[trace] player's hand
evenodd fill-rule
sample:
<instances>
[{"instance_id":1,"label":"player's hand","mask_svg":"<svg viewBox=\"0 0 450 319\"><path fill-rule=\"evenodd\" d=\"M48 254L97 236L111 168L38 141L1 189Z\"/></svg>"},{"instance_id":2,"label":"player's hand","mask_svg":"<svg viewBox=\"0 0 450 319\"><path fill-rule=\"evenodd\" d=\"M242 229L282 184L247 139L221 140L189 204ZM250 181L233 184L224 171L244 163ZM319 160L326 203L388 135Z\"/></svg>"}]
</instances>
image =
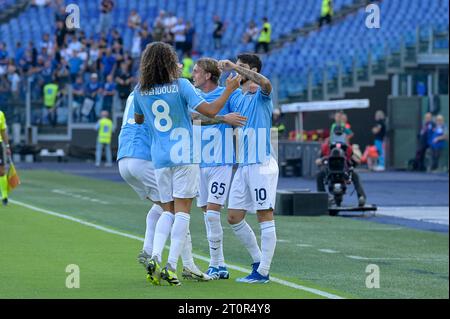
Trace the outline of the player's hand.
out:
<instances>
[{"instance_id":1,"label":"player's hand","mask_svg":"<svg viewBox=\"0 0 450 319\"><path fill-rule=\"evenodd\" d=\"M231 73L227 78L226 83L226 88L232 91L233 91L240 87L241 81L242 79L240 75L238 75L238 74L233 77Z\"/></svg>"},{"instance_id":2,"label":"player's hand","mask_svg":"<svg viewBox=\"0 0 450 319\"><path fill-rule=\"evenodd\" d=\"M221 71L226 72L230 71L235 69L236 65L232 62L228 60L221 60L218 62L218 66Z\"/></svg>"},{"instance_id":3,"label":"player's hand","mask_svg":"<svg viewBox=\"0 0 450 319\"><path fill-rule=\"evenodd\" d=\"M259 87L260 86L255 83L251 83L249 86L248 91L253 94L256 93L256 92Z\"/></svg>"},{"instance_id":4,"label":"player's hand","mask_svg":"<svg viewBox=\"0 0 450 319\"><path fill-rule=\"evenodd\" d=\"M11 154L11 150L8 146L6 149L6 154L7 156L11 156L12 152Z\"/></svg>"},{"instance_id":5,"label":"player's hand","mask_svg":"<svg viewBox=\"0 0 450 319\"><path fill-rule=\"evenodd\" d=\"M224 123L225 123L232 126L240 127L245 125L247 121L247 117L242 116L238 113L229 113L225 115L224 116Z\"/></svg>"}]
</instances>

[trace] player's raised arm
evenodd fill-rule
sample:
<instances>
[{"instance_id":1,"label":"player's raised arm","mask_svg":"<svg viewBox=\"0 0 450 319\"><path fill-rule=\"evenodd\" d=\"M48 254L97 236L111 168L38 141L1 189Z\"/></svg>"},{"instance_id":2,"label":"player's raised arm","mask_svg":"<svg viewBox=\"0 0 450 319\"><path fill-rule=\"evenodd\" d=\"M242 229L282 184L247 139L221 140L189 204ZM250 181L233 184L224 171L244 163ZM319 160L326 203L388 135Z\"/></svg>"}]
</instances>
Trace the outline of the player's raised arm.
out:
<instances>
[{"instance_id":1,"label":"player's raised arm","mask_svg":"<svg viewBox=\"0 0 450 319\"><path fill-rule=\"evenodd\" d=\"M219 68L223 71L230 71L234 70L239 74L260 86L263 93L269 95L272 91L272 86L270 80L261 74L257 72L247 68L243 67L232 62L228 60L220 60L219 63Z\"/></svg>"},{"instance_id":2,"label":"player's raised arm","mask_svg":"<svg viewBox=\"0 0 450 319\"><path fill-rule=\"evenodd\" d=\"M226 102L230 96L240 85L241 80L241 76L237 75L233 77L230 75L227 79L226 83L226 87L222 94L219 98L214 101L210 103L205 102L199 105L196 109L196 111L208 117L213 118L217 115L224 106Z\"/></svg>"},{"instance_id":3,"label":"player's raised arm","mask_svg":"<svg viewBox=\"0 0 450 319\"><path fill-rule=\"evenodd\" d=\"M191 113L191 118L195 121L200 121L200 125L205 126L209 125L222 124L227 124L234 127L240 127L245 125L247 121L246 117L242 116L238 113L229 113L225 115L217 115L213 118L208 117L198 113Z\"/></svg>"}]
</instances>

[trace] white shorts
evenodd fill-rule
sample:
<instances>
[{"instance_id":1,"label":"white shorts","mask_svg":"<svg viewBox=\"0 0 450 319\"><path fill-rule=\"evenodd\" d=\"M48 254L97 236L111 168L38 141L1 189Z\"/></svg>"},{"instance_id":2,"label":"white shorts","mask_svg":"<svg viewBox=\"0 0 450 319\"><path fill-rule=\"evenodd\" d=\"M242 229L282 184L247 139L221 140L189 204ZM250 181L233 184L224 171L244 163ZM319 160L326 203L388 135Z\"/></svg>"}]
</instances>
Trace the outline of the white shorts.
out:
<instances>
[{"instance_id":1,"label":"white shorts","mask_svg":"<svg viewBox=\"0 0 450 319\"><path fill-rule=\"evenodd\" d=\"M234 209L245 210L249 212L254 212L261 210L274 209L275 205L279 170L278 169L278 165L274 158L272 158L264 164L253 164L239 167L236 172L231 185L230 194L228 205L228 209Z\"/></svg>"},{"instance_id":2,"label":"white shorts","mask_svg":"<svg viewBox=\"0 0 450 319\"><path fill-rule=\"evenodd\" d=\"M167 203L172 201L176 198L194 198L198 195L199 175L200 170L198 164L193 165L187 165L156 169L155 173L161 200L162 203Z\"/></svg>"},{"instance_id":3,"label":"white shorts","mask_svg":"<svg viewBox=\"0 0 450 319\"><path fill-rule=\"evenodd\" d=\"M207 206L208 203L218 204L219 205L224 206L226 200L228 196L229 191L231 184L231 180L233 167L230 165L225 165L223 166L209 167L205 167L200 169L200 176L199 195L197 198L197 206L200 207Z\"/></svg>"},{"instance_id":4,"label":"white shorts","mask_svg":"<svg viewBox=\"0 0 450 319\"><path fill-rule=\"evenodd\" d=\"M145 160L133 158L123 158L118 161L119 170L121 177L134 189L141 199L149 198L150 200L159 202L160 198L155 174L155 170L152 162Z\"/></svg>"}]
</instances>

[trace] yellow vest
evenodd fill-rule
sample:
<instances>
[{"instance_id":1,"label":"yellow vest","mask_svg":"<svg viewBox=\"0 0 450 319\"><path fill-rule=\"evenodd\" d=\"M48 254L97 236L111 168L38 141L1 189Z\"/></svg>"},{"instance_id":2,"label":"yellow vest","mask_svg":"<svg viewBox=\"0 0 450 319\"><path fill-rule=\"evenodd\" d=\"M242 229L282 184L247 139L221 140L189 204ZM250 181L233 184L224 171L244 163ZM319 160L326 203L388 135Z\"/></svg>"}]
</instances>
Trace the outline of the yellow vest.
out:
<instances>
[{"instance_id":1,"label":"yellow vest","mask_svg":"<svg viewBox=\"0 0 450 319\"><path fill-rule=\"evenodd\" d=\"M56 98L58 93L58 85L53 83L49 83L44 86L44 105L49 108L54 107L56 102Z\"/></svg>"},{"instance_id":2,"label":"yellow vest","mask_svg":"<svg viewBox=\"0 0 450 319\"><path fill-rule=\"evenodd\" d=\"M192 78L192 67L194 63L192 59L193 58L184 58L182 61L183 64L182 77L185 78L189 79Z\"/></svg>"},{"instance_id":3,"label":"yellow vest","mask_svg":"<svg viewBox=\"0 0 450 319\"><path fill-rule=\"evenodd\" d=\"M7 129L6 120L4 113L1 110L0 113L0 130L5 130ZM0 142L3 142L3 139L0 133Z\"/></svg>"},{"instance_id":4,"label":"yellow vest","mask_svg":"<svg viewBox=\"0 0 450 319\"><path fill-rule=\"evenodd\" d=\"M104 144L110 144L112 135L113 125L112 121L108 118L103 118L99 120L98 137L98 142Z\"/></svg>"},{"instance_id":5,"label":"yellow vest","mask_svg":"<svg viewBox=\"0 0 450 319\"><path fill-rule=\"evenodd\" d=\"M263 24L263 28L261 32L259 37L258 42L270 43L271 41L271 24L267 22ZM267 29L267 33L265 30L263 29Z\"/></svg>"},{"instance_id":6,"label":"yellow vest","mask_svg":"<svg viewBox=\"0 0 450 319\"><path fill-rule=\"evenodd\" d=\"M330 0L324 0L322 1L321 16L323 17L329 15L327 14L333 15L332 8L330 4Z\"/></svg>"}]
</instances>

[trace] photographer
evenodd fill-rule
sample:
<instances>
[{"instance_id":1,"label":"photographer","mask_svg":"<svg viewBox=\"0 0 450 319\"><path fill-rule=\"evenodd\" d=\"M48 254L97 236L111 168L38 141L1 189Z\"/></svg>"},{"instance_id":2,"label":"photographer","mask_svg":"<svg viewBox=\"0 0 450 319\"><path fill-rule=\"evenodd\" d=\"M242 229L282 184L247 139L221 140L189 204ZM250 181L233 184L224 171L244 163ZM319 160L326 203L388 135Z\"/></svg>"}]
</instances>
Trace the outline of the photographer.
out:
<instances>
[{"instance_id":1,"label":"photographer","mask_svg":"<svg viewBox=\"0 0 450 319\"><path fill-rule=\"evenodd\" d=\"M325 187L325 182L328 176L328 170L327 161L332 151L339 143L342 145L345 152L346 162L345 171L351 176L358 198L358 205L361 207L365 205L366 201L366 195L363 188L358 174L354 171L354 167L359 163L359 159L354 156L351 145L347 142L348 140L345 132L345 128L343 125L335 124L329 138L325 140L321 147L320 158L316 159L316 163L320 168L320 170L316 177L317 191L322 192L326 192ZM334 204L334 200L330 195L330 204Z\"/></svg>"}]
</instances>

